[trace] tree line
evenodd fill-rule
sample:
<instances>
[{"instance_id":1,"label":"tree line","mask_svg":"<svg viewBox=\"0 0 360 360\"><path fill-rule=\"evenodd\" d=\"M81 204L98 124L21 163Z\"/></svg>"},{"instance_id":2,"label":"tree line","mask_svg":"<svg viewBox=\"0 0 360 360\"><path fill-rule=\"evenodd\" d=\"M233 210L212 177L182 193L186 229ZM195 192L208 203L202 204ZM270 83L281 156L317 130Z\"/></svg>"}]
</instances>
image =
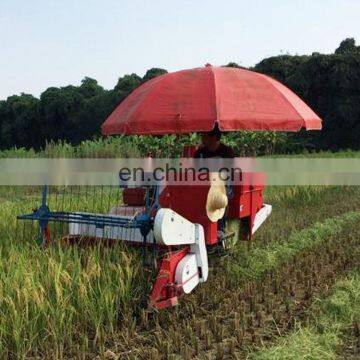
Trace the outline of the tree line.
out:
<instances>
[{"instance_id":1,"label":"tree line","mask_svg":"<svg viewBox=\"0 0 360 360\"><path fill-rule=\"evenodd\" d=\"M314 53L306 56L292 55L280 55L265 59L250 69L272 76L292 89L324 119L324 129L320 132L303 132L288 135L289 143L317 150L360 149L360 46L356 46L354 39L350 38L343 41L333 54ZM65 141L72 144L77 144L84 140L101 136L100 125L119 103L132 91L144 82L168 71L158 68L152 68L142 77L132 74L121 77L113 89L106 90L94 79L87 77L82 80L80 86L50 87L37 98L29 94L14 95L0 102L0 149L19 147L39 149L45 145L47 141ZM240 67L237 63L230 63L225 66Z\"/></svg>"},{"instance_id":2,"label":"tree line","mask_svg":"<svg viewBox=\"0 0 360 360\"><path fill-rule=\"evenodd\" d=\"M314 52L311 56L300 56L282 55L265 59L255 66L254 70L270 75L286 85L301 97L323 120L323 131L301 132L290 136L291 141L296 139L305 145L310 145L315 149L328 150L351 149L360 150L360 46L356 46L354 38L349 38L342 41L340 45L333 54L326 55Z\"/></svg>"},{"instance_id":3,"label":"tree line","mask_svg":"<svg viewBox=\"0 0 360 360\"><path fill-rule=\"evenodd\" d=\"M154 68L147 71L143 78L135 74L127 75L120 78L114 88L110 90L106 90L94 79L86 77L82 80L80 86L50 87L41 94L39 98L26 94L10 96L4 101L0 101L0 148L5 149L13 147L21 147L38 149L44 146L47 141L65 141L72 144L77 144L83 140L92 138L101 135L100 126L117 105L133 90L142 83L160 74L167 73L164 69Z\"/></svg>"}]
</instances>

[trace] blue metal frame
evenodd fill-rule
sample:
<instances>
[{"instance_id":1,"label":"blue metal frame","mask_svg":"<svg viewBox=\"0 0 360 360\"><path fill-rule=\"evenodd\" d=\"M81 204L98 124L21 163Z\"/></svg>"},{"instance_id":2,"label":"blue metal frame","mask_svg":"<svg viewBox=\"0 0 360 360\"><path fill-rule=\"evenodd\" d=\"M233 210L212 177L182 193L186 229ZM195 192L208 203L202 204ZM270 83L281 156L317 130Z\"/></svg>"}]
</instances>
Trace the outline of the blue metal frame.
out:
<instances>
[{"instance_id":1,"label":"blue metal frame","mask_svg":"<svg viewBox=\"0 0 360 360\"><path fill-rule=\"evenodd\" d=\"M106 226L117 226L129 228L140 228L140 225L136 218L132 220L130 220L127 218L116 217L104 215L90 214L85 214L61 211L59 212L50 211L48 207L45 208L41 207L31 214L19 215L17 218L21 220L28 220L39 221L41 226L42 222L46 226L48 222L52 222L73 223L81 224L94 225L99 228Z\"/></svg>"},{"instance_id":2,"label":"blue metal frame","mask_svg":"<svg viewBox=\"0 0 360 360\"><path fill-rule=\"evenodd\" d=\"M129 218L108 215L86 214L62 211L51 211L47 203L48 193L48 186L44 186L42 193L42 201L40 207L30 214L18 215L16 219L23 220L39 221L39 237L38 241L43 244L45 230L49 222L69 223L73 223L90 225L94 225L98 228L102 228L106 226L116 226L129 229L139 229L143 237L143 261L145 261L146 254L147 236L153 227L153 221L152 217L153 211L159 207L158 201L159 193L159 187L156 185L153 204L151 206L151 201L149 191L146 192L146 204L145 211L140 214L133 219L129 220ZM153 253L156 257L156 243L154 237L153 248Z\"/></svg>"}]
</instances>

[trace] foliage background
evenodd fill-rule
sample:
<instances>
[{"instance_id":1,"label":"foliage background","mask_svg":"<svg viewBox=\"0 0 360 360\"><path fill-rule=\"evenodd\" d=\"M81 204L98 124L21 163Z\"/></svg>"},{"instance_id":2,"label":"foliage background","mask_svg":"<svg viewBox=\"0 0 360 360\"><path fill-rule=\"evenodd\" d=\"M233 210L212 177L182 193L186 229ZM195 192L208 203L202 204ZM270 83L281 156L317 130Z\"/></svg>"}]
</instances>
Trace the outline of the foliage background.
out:
<instances>
[{"instance_id":1,"label":"foliage background","mask_svg":"<svg viewBox=\"0 0 360 360\"><path fill-rule=\"evenodd\" d=\"M295 152L306 150L315 151L323 150L360 149L360 46L356 46L354 39L350 38L343 41L333 54L324 54L314 53L308 56L290 55L280 55L264 59L251 69L274 77L292 89L324 119L324 127L322 132L302 132L294 134L245 132L228 134L226 140L234 146L240 155L252 155ZM38 150L45 147L49 143L65 143L76 145L90 139L96 139L101 136L100 126L106 118L129 93L144 82L168 71L158 68L151 68L143 78L134 73L120 77L114 89L106 90L94 79L85 77L79 86L51 87L46 90L37 98L29 94L14 95L0 102L0 149L21 148ZM165 155L172 138L167 137L155 139L131 137L125 141L131 147L139 146L145 152L154 152L159 155ZM194 144L197 139L195 135L184 138ZM232 62L225 66L240 67L237 63Z\"/></svg>"}]
</instances>

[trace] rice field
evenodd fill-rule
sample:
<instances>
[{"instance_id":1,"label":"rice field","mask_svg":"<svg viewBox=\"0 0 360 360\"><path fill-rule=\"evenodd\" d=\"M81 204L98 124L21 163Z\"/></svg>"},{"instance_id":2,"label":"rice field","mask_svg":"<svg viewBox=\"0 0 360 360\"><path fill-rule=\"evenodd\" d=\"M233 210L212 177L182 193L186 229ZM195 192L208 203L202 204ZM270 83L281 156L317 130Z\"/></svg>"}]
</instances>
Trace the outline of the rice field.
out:
<instances>
[{"instance_id":1,"label":"rice field","mask_svg":"<svg viewBox=\"0 0 360 360\"><path fill-rule=\"evenodd\" d=\"M207 283L199 287L189 296L182 298L178 307L153 314L148 313L143 307L144 294L148 294L150 276L142 266L139 251L119 245L108 247L65 247L57 243L43 250L36 245L36 229L29 224L17 224L16 215L30 211L38 198L38 189L1 188L0 227L1 240L0 249L0 352L4 358L67 358L160 359L203 359L244 358L276 343L279 337L292 336L299 324L307 321L306 313L318 297L326 296L331 286L347 272L360 267L360 189L356 187L269 187L266 193L266 201L274 206L273 214L266 224L262 227L252 243L237 243L227 257L210 257L210 275ZM101 189L83 195L77 203L69 196L62 199L64 208L79 209L99 198ZM99 212L108 206L105 201L98 207ZM115 201L118 197L115 191L109 200Z\"/></svg>"},{"instance_id":2,"label":"rice field","mask_svg":"<svg viewBox=\"0 0 360 360\"><path fill-rule=\"evenodd\" d=\"M208 282L197 287L193 293L180 299L180 306L156 313L149 313L144 307L144 294L148 294L153 274L143 267L139 251L120 244L108 247L98 245L90 247L65 246L57 241L45 250L36 245L37 228L29 223L17 222L16 215L30 212L39 202L40 188L0 187L0 358L21 359L225 359L277 359L358 358L360 354L359 334L360 310L359 292L360 244L360 187L290 186L286 187L267 187L265 194L266 202L273 205L273 213L257 233L253 242L237 242L224 257L210 256L210 273ZM59 187L51 190L50 208L57 202L65 210L106 212L120 201L119 189L110 190L102 188L66 189ZM119 141L117 148L113 143L96 145L84 144L81 151L62 145L49 145L44 156L109 156L126 151L130 157L135 154ZM19 150L0 156L39 156Z\"/></svg>"},{"instance_id":3,"label":"rice field","mask_svg":"<svg viewBox=\"0 0 360 360\"><path fill-rule=\"evenodd\" d=\"M329 295L324 298L315 300L306 314L308 325L306 326L298 324L292 333L284 337L280 337L274 346L261 348L258 352L253 353L250 358L256 360L266 360L286 358L287 359L309 358L318 359L333 359L339 357L341 352L343 357L349 359L354 359L358 358L359 343L359 321L360 313L359 309L360 293L360 276L359 271L353 271L342 276L335 283L331 289Z\"/></svg>"}]
</instances>

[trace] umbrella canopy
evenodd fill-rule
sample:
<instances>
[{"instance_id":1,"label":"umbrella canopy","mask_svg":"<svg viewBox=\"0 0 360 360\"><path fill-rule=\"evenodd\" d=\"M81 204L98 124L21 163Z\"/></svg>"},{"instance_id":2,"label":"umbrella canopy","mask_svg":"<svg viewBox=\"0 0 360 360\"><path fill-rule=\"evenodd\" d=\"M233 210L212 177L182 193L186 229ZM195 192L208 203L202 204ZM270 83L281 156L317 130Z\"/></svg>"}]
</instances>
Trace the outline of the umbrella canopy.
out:
<instances>
[{"instance_id":1,"label":"umbrella canopy","mask_svg":"<svg viewBox=\"0 0 360 360\"><path fill-rule=\"evenodd\" d=\"M104 135L123 134L177 134L212 130L217 122L221 131L253 130L298 131L303 127L308 130L316 130L321 129L321 120L299 97L286 87L277 81L265 75L244 69L235 68L206 66L202 68L198 68L169 73L155 78L143 84L132 92L128 97L124 99L102 125L102 131Z\"/></svg>"}]
</instances>

